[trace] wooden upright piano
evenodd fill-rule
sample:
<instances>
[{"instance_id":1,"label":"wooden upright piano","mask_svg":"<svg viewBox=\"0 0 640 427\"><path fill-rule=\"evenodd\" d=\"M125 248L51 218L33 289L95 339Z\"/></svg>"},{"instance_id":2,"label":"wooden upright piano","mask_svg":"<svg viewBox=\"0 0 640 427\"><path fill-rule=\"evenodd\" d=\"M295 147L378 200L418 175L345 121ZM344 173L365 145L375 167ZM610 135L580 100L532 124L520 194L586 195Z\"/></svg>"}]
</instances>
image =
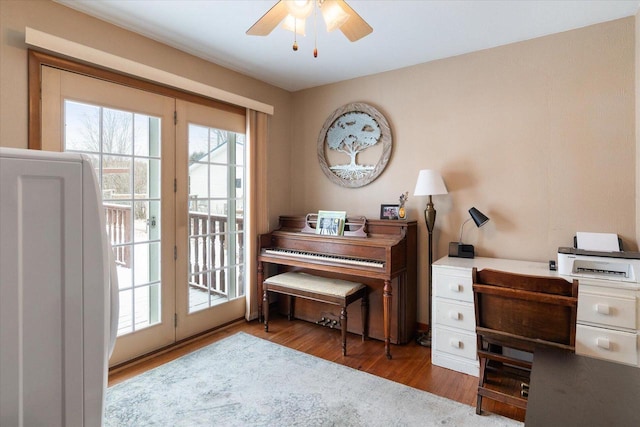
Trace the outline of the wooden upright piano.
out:
<instances>
[{"instance_id":1,"label":"wooden upright piano","mask_svg":"<svg viewBox=\"0 0 640 427\"><path fill-rule=\"evenodd\" d=\"M391 358L390 343L405 344L413 338L416 330L417 267L417 222L400 220L364 220L363 227L360 233L349 233L350 221L345 227L345 236L316 235L310 227L309 215L303 216L281 216L278 229L259 236L258 269L258 295L262 295L262 284L266 274L275 274L286 271L304 271L318 276L333 277L366 284L369 289L369 337L384 340L386 357ZM333 313L335 307L318 301L296 300L293 317L318 323L321 318L338 318L340 313ZM349 306L348 317L349 332L360 333L363 324L356 312L360 307ZM262 302L259 297L259 313L262 320Z\"/></svg>"}]
</instances>

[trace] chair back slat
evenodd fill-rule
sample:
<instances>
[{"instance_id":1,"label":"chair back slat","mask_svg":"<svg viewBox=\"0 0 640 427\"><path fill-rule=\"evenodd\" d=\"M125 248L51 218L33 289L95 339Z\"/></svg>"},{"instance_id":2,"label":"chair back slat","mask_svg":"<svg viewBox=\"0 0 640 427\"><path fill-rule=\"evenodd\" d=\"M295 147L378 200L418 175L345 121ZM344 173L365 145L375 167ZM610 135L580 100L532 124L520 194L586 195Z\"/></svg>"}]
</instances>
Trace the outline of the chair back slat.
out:
<instances>
[{"instance_id":1,"label":"chair back slat","mask_svg":"<svg viewBox=\"0 0 640 427\"><path fill-rule=\"evenodd\" d=\"M578 284L577 280L571 282L559 277L534 276L530 275L511 273L497 270L487 269L477 270L476 271L473 283L485 284L509 288L518 289L541 293L568 296L577 298L577 288Z\"/></svg>"}]
</instances>

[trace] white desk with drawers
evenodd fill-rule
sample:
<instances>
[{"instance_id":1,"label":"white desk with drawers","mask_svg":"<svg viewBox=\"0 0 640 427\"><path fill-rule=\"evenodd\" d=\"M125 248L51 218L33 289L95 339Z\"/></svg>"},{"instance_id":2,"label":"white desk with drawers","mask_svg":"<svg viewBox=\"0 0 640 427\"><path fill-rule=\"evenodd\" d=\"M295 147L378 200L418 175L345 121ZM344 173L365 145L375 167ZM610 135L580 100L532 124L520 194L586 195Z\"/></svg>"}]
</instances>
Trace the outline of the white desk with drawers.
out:
<instances>
[{"instance_id":1,"label":"white desk with drawers","mask_svg":"<svg viewBox=\"0 0 640 427\"><path fill-rule=\"evenodd\" d=\"M432 364L478 377L478 369L472 284L472 268L492 269L530 275L559 277L557 272L549 270L547 263L477 257L472 259L444 257L433 263ZM609 280L589 279L577 277L579 284L578 310L576 334L576 353L634 366L640 366L638 353L640 308L640 284ZM569 280L573 280L574 276L565 276Z\"/></svg>"}]
</instances>

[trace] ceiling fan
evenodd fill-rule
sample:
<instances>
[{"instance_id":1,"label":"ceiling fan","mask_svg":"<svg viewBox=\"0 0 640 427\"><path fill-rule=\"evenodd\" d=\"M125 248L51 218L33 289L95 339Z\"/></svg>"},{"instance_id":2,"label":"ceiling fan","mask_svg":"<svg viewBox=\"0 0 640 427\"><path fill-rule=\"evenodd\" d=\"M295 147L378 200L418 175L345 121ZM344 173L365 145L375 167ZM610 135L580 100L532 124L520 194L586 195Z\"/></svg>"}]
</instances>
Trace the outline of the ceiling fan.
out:
<instances>
[{"instance_id":1,"label":"ceiling fan","mask_svg":"<svg viewBox=\"0 0 640 427\"><path fill-rule=\"evenodd\" d=\"M304 35L306 18L313 12L317 20L317 12L319 8L329 32L338 29L352 42L359 40L372 32L372 27L365 21L343 0L280 0L251 27L247 30L246 34L250 35L265 36L271 33L279 23L283 22L283 28L292 31L296 34ZM293 51L297 50L297 42L294 38ZM317 47L313 55L317 57Z\"/></svg>"}]
</instances>

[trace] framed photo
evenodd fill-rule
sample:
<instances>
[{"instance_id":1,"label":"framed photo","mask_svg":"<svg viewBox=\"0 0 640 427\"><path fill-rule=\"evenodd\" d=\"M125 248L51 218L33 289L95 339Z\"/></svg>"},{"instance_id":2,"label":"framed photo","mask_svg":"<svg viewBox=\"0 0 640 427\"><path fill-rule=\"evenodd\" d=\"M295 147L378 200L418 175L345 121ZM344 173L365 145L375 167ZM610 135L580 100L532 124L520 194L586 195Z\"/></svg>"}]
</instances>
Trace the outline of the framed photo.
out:
<instances>
[{"instance_id":1,"label":"framed photo","mask_svg":"<svg viewBox=\"0 0 640 427\"><path fill-rule=\"evenodd\" d=\"M395 220L399 219L399 205L397 204L382 204L380 210L380 219L386 219Z\"/></svg>"},{"instance_id":2,"label":"framed photo","mask_svg":"<svg viewBox=\"0 0 640 427\"><path fill-rule=\"evenodd\" d=\"M346 211L324 211L320 210L318 214L316 230L316 234L335 236L342 236L346 219Z\"/></svg>"}]
</instances>

